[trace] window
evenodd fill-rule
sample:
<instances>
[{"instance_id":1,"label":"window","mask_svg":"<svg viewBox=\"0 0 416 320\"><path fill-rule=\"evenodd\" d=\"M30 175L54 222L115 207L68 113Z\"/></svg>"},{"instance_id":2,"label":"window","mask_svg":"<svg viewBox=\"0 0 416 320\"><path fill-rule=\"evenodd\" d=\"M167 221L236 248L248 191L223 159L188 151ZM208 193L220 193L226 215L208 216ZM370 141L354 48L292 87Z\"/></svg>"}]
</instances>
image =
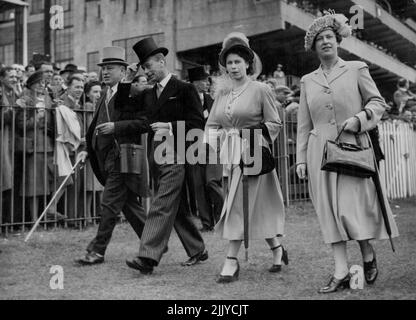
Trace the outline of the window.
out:
<instances>
[{"instance_id":1,"label":"window","mask_svg":"<svg viewBox=\"0 0 416 320\"><path fill-rule=\"evenodd\" d=\"M136 37L132 38L117 40L113 41L113 46L118 46L124 48L126 51L126 61L129 63L134 63L138 61L137 55L135 53L133 49L133 46L139 41L143 39L148 37L152 37L155 41L157 45L163 45L164 41L164 36L163 32L158 34L154 34Z\"/></svg>"},{"instance_id":2,"label":"window","mask_svg":"<svg viewBox=\"0 0 416 320\"><path fill-rule=\"evenodd\" d=\"M13 8L12 10L8 10L1 12L0 13L0 23L3 22L13 21L15 17L15 13Z\"/></svg>"},{"instance_id":3,"label":"window","mask_svg":"<svg viewBox=\"0 0 416 320\"><path fill-rule=\"evenodd\" d=\"M70 29L56 30L55 54L55 62L59 62L63 60L68 60L72 59L73 55L73 28L68 28Z\"/></svg>"},{"instance_id":4,"label":"window","mask_svg":"<svg viewBox=\"0 0 416 320\"><path fill-rule=\"evenodd\" d=\"M44 9L44 0L30 0L29 3L30 8L30 12L32 15L36 14L43 13Z\"/></svg>"},{"instance_id":5,"label":"window","mask_svg":"<svg viewBox=\"0 0 416 320\"><path fill-rule=\"evenodd\" d=\"M58 65L72 62L73 58L73 44L74 40L73 27L73 0L53 0L52 2L53 4L62 6L64 10L64 29L60 30L56 30L54 35L55 37L55 56L54 60Z\"/></svg>"},{"instance_id":6,"label":"window","mask_svg":"<svg viewBox=\"0 0 416 320\"><path fill-rule=\"evenodd\" d=\"M10 44L6 45L0 46L0 62L4 63L6 66L15 63L14 54L14 44Z\"/></svg>"},{"instance_id":7,"label":"window","mask_svg":"<svg viewBox=\"0 0 416 320\"><path fill-rule=\"evenodd\" d=\"M97 65L100 61L99 60L100 55L98 51L95 52L87 53L87 71L90 72L99 72L99 66Z\"/></svg>"}]
</instances>

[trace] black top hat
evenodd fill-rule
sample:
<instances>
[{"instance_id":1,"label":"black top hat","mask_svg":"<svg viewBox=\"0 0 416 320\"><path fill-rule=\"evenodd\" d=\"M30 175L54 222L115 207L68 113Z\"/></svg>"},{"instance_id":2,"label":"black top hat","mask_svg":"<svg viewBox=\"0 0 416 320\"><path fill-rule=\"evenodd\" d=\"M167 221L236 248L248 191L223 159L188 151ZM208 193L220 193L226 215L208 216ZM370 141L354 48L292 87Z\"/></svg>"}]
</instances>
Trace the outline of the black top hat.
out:
<instances>
[{"instance_id":1,"label":"black top hat","mask_svg":"<svg viewBox=\"0 0 416 320\"><path fill-rule=\"evenodd\" d=\"M43 80L44 79L44 75L43 71L36 71L27 79L26 83L26 87L30 89L33 85Z\"/></svg>"},{"instance_id":2,"label":"black top hat","mask_svg":"<svg viewBox=\"0 0 416 320\"><path fill-rule=\"evenodd\" d=\"M202 66L198 66L200 67L196 67L188 69L188 71L189 81L192 82L196 81L203 80L207 79L209 76L210 75L206 72L204 67Z\"/></svg>"},{"instance_id":3,"label":"black top hat","mask_svg":"<svg viewBox=\"0 0 416 320\"><path fill-rule=\"evenodd\" d=\"M162 53L165 57L169 52L168 48L161 47L158 47L155 42L153 38L149 37L142 40L137 43L133 46L133 50L134 50L139 59L139 63L142 64L151 56L152 56L158 53Z\"/></svg>"},{"instance_id":4,"label":"black top hat","mask_svg":"<svg viewBox=\"0 0 416 320\"><path fill-rule=\"evenodd\" d=\"M64 69L60 71L60 75L61 75L68 72L70 73L74 73L78 71L79 71L77 66L73 64L67 64Z\"/></svg>"}]
</instances>

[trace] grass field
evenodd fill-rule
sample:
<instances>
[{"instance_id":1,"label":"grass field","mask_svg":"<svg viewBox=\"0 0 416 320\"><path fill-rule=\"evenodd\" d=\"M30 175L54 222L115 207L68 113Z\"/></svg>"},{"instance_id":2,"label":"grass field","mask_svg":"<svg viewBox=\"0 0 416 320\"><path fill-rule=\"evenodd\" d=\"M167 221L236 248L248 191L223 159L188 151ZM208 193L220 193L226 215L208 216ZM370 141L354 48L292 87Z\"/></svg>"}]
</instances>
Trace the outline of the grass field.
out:
<instances>
[{"instance_id":1,"label":"grass field","mask_svg":"<svg viewBox=\"0 0 416 320\"><path fill-rule=\"evenodd\" d=\"M215 282L216 276L220 272L228 243L213 233L204 234L210 257L208 261L190 268L181 267L179 263L187 259L186 255L175 233L171 237L168 252L152 276L143 276L126 266L125 259L135 255L138 251L139 242L129 225L123 224L116 227L113 238L106 255L106 263L93 267L79 267L72 263L74 259L83 255L88 242L95 236L96 227L83 231L72 231L60 230L36 233L29 244L23 243L24 235L15 235L0 239L0 299L128 299L151 300L163 299L172 300L220 300L351 299L383 300L388 299L416 299L416 199L392 203L401 236L396 240L397 254L393 253L388 242L375 242L380 272L376 285L358 291L348 290L329 295L319 295L315 290L326 283L333 270L333 265L330 247L323 243L316 216L310 204L306 204L290 207L287 212L285 246L289 253L290 264L279 274L271 274L267 272L272 262L272 256L264 241L251 242L249 263L242 260L245 252L241 250L240 261L241 266L240 281L227 285L220 285ZM63 266L64 273L64 290L51 290L49 285L51 277L50 268L55 265ZM351 264L362 264L357 243L349 243L349 258Z\"/></svg>"}]
</instances>

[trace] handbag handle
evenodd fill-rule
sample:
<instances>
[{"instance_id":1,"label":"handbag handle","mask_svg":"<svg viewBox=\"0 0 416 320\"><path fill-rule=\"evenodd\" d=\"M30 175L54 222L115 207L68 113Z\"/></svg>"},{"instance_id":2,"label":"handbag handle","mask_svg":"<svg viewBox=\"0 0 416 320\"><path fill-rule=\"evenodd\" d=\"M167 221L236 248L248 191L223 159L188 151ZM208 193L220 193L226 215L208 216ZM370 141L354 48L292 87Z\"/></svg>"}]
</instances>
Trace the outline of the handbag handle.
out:
<instances>
[{"instance_id":1,"label":"handbag handle","mask_svg":"<svg viewBox=\"0 0 416 320\"><path fill-rule=\"evenodd\" d=\"M340 142L340 137L341 135L345 130L347 124L343 124L345 125L343 126L338 134L338 135L335 140L335 141L338 145ZM361 148L362 148L362 144L357 133L354 134L354 135L356 139L357 145Z\"/></svg>"}]
</instances>

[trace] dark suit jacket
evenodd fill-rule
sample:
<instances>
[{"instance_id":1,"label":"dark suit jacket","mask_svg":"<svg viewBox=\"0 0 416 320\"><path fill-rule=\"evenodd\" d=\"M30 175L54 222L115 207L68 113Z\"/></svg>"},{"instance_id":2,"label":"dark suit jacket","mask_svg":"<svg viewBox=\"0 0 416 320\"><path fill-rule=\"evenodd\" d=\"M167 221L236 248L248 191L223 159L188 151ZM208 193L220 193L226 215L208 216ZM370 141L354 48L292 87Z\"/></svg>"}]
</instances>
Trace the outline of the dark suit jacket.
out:
<instances>
[{"instance_id":1,"label":"dark suit jacket","mask_svg":"<svg viewBox=\"0 0 416 320\"><path fill-rule=\"evenodd\" d=\"M204 112L206 109L210 114L214 101L214 99L208 94L205 93L203 94L204 98L204 103L203 108Z\"/></svg>"},{"instance_id":2,"label":"dark suit jacket","mask_svg":"<svg viewBox=\"0 0 416 320\"><path fill-rule=\"evenodd\" d=\"M118 90L115 96L111 99L110 103L114 103L114 110L110 120L115 123L115 130L114 137L116 138L119 145L127 143L137 144L141 144L141 135L149 131L150 129L148 122L140 105L134 104L128 104L129 100L122 99L121 95L124 93ZM95 146L93 146L93 136L97 123L98 116L101 108L105 108L105 101L107 89L105 89L101 98L97 105L97 108L90 126L87 133L86 138L89 157L93 171L100 183L104 185L109 172L105 172L103 160L108 156L109 152L105 152L104 154L96 154L103 151L95 150ZM109 139L111 144L107 150L111 150L116 147L114 139ZM119 158L113 160L118 162L116 166L119 166ZM138 190L141 186L137 185Z\"/></svg>"},{"instance_id":3,"label":"dark suit jacket","mask_svg":"<svg viewBox=\"0 0 416 320\"><path fill-rule=\"evenodd\" d=\"M172 123L173 134L175 138L175 154L177 150L177 131L178 125L182 122L185 127L185 135L189 130L197 128L203 130L204 126L203 111L200 99L196 89L192 84L184 82L172 76L162 93L159 99L157 100L156 87L144 91L142 94L135 98L133 102L124 101L123 104L133 103L145 107L146 116L150 124L158 122ZM123 84L119 86L120 97L124 99L129 96L131 86L127 84ZM153 131L149 129L149 140L152 141L154 137Z\"/></svg>"}]
</instances>

